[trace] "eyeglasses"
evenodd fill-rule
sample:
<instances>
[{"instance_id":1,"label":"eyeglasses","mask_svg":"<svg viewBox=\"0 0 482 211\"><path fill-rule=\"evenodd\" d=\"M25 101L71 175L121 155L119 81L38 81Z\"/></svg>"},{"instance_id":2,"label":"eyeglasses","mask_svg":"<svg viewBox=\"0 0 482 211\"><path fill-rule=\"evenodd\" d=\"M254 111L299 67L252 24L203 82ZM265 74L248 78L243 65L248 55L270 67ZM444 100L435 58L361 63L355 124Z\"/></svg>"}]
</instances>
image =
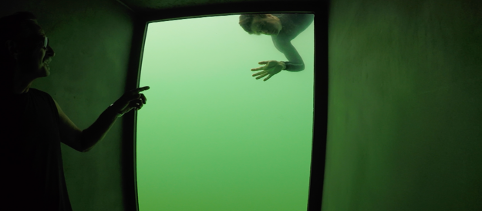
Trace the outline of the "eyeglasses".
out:
<instances>
[{"instance_id":1,"label":"eyeglasses","mask_svg":"<svg viewBox=\"0 0 482 211\"><path fill-rule=\"evenodd\" d=\"M48 37L40 36L36 36L36 38L27 38L27 41L24 40L26 39L19 38L15 38L11 39L12 41L21 42L19 43L25 42L27 43L21 44L24 46L28 48L28 49L32 48L41 47L48 49L47 48L49 45L49 39ZM41 45L39 44L42 43Z\"/></svg>"},{"instance_id":2,"label":"eyeglasses","mask_svg":"<svg viewBox=\"0 0 482 211\"><path fill-rule=\"evenodd\" d=\"M39 35L41 36L36 36L32 39L31 37L30 40L31 41L26 41L30 44L26 44L33 47L40 47L47 48L49 41L48 37L46 37Z\"/></svg>"},{"instance_id":3,"label":"eyeglasses","mask_svg":"<svg viewBox=\"0 0 482 211\"><path fill-rule=\"evenodd\" d=\"M36 39L35 37L33 41L38 44L35 44L40 47L47 48L48 44L49 44L49 40L48 37L40 36L39 35ZM41 47L40 44L40 43L42 43Z\"/></svg>"},{"instance_id":4,"label":"eyeglasses","mask_svg":"<svg viewBox=\"0 0 482 211\"><path fill-rule=\"evenodd\" d=\"M48 37L44 37L43 47L46 48L47 48L48 44L49 44L49 40Z\"/></svg>"}]
</instances>

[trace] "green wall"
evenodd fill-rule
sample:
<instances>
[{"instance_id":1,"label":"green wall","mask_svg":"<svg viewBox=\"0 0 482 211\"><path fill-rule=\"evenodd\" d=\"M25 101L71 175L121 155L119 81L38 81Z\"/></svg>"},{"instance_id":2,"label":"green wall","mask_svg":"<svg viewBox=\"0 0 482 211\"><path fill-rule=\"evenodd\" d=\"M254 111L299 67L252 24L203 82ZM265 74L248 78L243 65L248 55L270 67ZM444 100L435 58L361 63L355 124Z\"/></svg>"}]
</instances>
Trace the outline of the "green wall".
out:
<instances>
[{"instance_id":1,"label":"green wall","mask_svg":"<svg viewBox=\"0 0 482 211\"><path fill-rule=\"evenodd\" d=\"M482 62L481 58L482 40L482 2L467 0L454 1L444 0L332 0L329 21L329 103L326 169L323 199L323 211L344 211L367 210L373 211L482 210L482 103Z\"/></svg>"},{"instance_id":2,"label":"green wall","mask_svg":"<svg viewBox=\"0 0 482 211\"><path fill-rule=\"evenodd\" d=\"M306 68L300 72L283 71L266 81L252 77L251 68L259 67L258 61L273 60L286 61L285 56L274 47L270 36L249 35L238 25L239 15L231 15L150 23L148 28L142 64L140 86L151 86L150 90L146 91L147 103L138 113L137 128L137 176L139 207L141 211L167 210L172 211L269 211L307 211L312 143L313 112L314 23L291 42L304 60Z\"/></svg>"}]
</instances>

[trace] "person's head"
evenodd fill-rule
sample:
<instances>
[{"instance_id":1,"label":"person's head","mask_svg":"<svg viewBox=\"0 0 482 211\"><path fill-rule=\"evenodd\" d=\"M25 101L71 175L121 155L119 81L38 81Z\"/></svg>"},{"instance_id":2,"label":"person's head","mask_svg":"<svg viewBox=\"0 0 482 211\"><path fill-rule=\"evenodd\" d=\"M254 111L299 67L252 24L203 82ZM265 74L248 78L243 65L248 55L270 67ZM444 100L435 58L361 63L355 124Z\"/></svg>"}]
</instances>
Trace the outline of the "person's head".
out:
<instances>
[{"instance_id":1,"label":"person's head","mask_svg":"<svg viewBox=\"0 0 482 211\"><path fill-rule=\"evenodd\" d=\"M242 14L239 19L239 23L240 25L244 30L250 34L254 34L258 35L262 34L271 35L276 35L281 31L282 27L282 25L279 18L273 15L269 14Z\"/></svg>"},{"instance_id":2,"label":"person's head","mask_svg":"<svg viewBox=\"0 0 482 211\"><path fill-rule=\"evenodd\" d=\"M11 15L0 18L0 62L2 74L4 76L13 76L14 73L24 78L35 79L35 78L48 76L50 68L48 65L52 58L55 54L52 48L48 44L44 30L38 24L35 16L29 12L18 12Z\"/></svg>"}]
</instances>

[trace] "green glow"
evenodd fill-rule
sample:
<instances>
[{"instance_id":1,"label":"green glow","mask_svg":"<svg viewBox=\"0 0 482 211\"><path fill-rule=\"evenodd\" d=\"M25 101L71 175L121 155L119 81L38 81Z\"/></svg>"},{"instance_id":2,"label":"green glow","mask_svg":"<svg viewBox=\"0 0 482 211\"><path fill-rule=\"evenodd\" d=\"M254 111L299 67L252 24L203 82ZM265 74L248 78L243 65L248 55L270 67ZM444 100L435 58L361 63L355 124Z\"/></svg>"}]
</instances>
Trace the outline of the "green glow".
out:
<instances>
[{"instance_id":1,"label":"green glow","mask_svg":"<svg viewBox=\"0 0 482 211\"><path fill-rule=\"evenodd\" d=\"M283 71L266 81L252 77L251 68L260 67L257 62L268 60L288 61L284 55L275 48L269 36L248 35L238 24L239 15L231 15L153 23L149 24L142 66L140 86L151 86L150 90L144 92L148 103L138 112L137 129L137 180L140 211L306 211L308 198L313 116L313 83L314 23L292 41L305 63L305 70L298 72Z\"/></svg>"}]
</instances>

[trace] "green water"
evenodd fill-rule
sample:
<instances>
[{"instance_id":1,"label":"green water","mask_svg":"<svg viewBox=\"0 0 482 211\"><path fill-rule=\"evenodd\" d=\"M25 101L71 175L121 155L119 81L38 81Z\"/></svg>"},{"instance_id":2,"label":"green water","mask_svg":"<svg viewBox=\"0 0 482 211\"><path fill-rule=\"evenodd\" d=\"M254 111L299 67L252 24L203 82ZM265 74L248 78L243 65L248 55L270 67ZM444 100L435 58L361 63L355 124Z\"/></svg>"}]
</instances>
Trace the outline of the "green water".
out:
<instances>
[{"instance_id":1,"label":"green water","mask_svg":"<svg viewBox=\"0 0 482 211\"><path fill-rule=\"evenodd\" d=\"M269 60L288 61L274 46L269 35L249 35L238 24L239 15L231 15L150 23L148 28L142 63L140 86L151 86L150 90L144 92L148 103L138 112L137 127L137 179L139 207L140 211L307 211L311 154L313 106L314 22L292 42L305 62L305 70L298 72L283 71L266 81L252 77L251 68L260 67L259 61Z\"/></svg>"}]
</instances>

